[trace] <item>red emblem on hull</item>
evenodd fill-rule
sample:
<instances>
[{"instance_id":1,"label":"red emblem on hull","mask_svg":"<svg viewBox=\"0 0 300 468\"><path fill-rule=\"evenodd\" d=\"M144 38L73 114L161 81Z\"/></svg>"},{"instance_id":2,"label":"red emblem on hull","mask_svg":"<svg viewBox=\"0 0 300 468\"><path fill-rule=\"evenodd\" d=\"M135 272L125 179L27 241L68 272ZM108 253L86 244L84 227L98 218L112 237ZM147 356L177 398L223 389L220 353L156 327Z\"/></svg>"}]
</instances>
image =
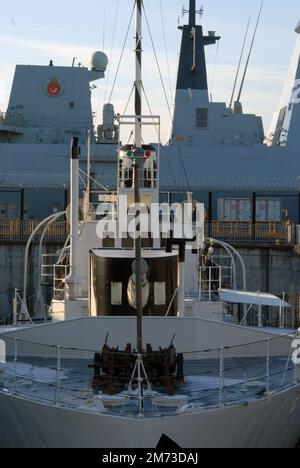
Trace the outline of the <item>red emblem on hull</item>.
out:
<instances>
[{"instance_id":1,"label":"red emblem on hull","mask_svg":"<svg viewBox=\"0 0 300 468\"><path fill-rule=\"evenodd\" d=\"M46 88L48 95L52 97L56 97L60 95L62 91L62 86L57 78L52 78L49 83L48 83Z\"/></svg>"}]
</instances>

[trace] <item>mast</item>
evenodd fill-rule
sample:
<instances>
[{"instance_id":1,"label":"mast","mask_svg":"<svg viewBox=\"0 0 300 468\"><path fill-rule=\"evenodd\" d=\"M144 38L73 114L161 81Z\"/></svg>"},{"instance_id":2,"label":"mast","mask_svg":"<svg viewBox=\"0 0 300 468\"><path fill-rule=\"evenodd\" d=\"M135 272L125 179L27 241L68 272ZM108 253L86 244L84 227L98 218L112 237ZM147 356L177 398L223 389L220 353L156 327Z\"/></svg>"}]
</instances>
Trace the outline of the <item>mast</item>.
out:
<instances>
[{"instance_id":1,"label":"mast","mask_svg":"<svg viewBox=\"0 0 300 468\"><path fill-rule=\"evenodd\" d=\"M71 233L71 246L70 255L71 275L76 276L78 272L78 232L79 228L78 219L79 192L78 169L79 171L79 140L77 136L72 139L71 150L71 215L71 225L70 229Z\"/></svg>"},{"instance_id":2,"label":"mast","mask_svg":"<svg viewBox=\"0 0 300 468\"><path fill-rule=\"evenodd\" d=\"M245 35L244 38L242 47L239 61L236 74L231 97L229 105L229 109L232 109L233 101L237 83L239 75L245 47L247 38L248 37L248 33L251 20L251 16L250 15L248 22Z\"/></svg>"},{"instance_id":3,"label":"mast","mask_svg":"<svg viewBox=\"0 0 300 468\"><path fill-rule=\"evenodd\" d=\"M196 0L190 0L189 13L189 26L195 27L196 25Z\"/></svg>"},{"instance_id":4,"label":"mast","mask_svg":"<svg viewBox=\"0 0 300 468\"><path fill-rule=\"evenodd\" d=\"M139 221L140 215L140 209L139 209L141 201L140 192L140 177L141 164L143 160L142 139L142 53L142 12L143 0L136 0L136 47L135 51L136 59L135 94L135 139L134 143L135 147L134 158L134 188L136 212L136 232L135 247L136 269L136 283L137 317L137 351L140 355L143 349L143 314L142 291L142 249L140 227Z\"/></svg>"},{"instance_id":5,"label":"mast","mask_svg":"<svg viewBox=\"0 0 300 468\"><path fill-rule=\"evenodd\" d=\"M216 44L221 37L216 36L214 31L210 31L208 35L204 34L202 25L197 23L196 19L197 14L202 15L204 9L197 10L196 0L189 0L189 10L183 10L183 13L188 13L189 17L188 24L178 27L182 32L182 38L176 88L176 96L175 100L176 106L173 131L173 134L180 133L181 121L183 127L186 128L186 120L182 108L182 101L186 98L187 90L191 90L195 97L200 96L202 103L199 102L199 107L206 106L209 100L208 95L208 86L205 50L207 46Z\"/></svg>"},{"instance_id":6,"label":"mast","mask_svg":"<svg viewBox=\"0 0 300 468\"><path fill-rule=\"evenodd\" d=\"M70 154L71 158L71 169L70 174L71 196L70 237L70 274L66 277L65 282L67 289L67 295L69 300L76 300L80 297L81 293L82 279L78 270L78 243L79 221L79 176L78 178L79 170L79 154L80 156L79 140L77 136L72 139Z\"/></svg>"},{"instance_id":7,"label":"mast","mask_svg":"<svg viewBox=\"0 0 300 468\"><path fill-rule=\"evenodd\" d=\"M241 103L241 97L244 86L247 73L252 53L257 33L263 8L264 6L264 0L262 0L257 20L254 33L251 44L249 52L247 59L243 76L237 99L237 103Z\"/></svg>"},{"instance_id":8,"label":"mast","mask_svg":"<svg viewBox=\"0 0 300 468\"><path fill-rule=\"evenodd\" d=\"M135 113L136 117L135 132L135 148L141 148L142 144L142 124L141 120L142 110L142 36L141 38L142 30L142 0L136 0L136 46L135 50L136 60L135 92Z\"/></svg>"}]
</instances>

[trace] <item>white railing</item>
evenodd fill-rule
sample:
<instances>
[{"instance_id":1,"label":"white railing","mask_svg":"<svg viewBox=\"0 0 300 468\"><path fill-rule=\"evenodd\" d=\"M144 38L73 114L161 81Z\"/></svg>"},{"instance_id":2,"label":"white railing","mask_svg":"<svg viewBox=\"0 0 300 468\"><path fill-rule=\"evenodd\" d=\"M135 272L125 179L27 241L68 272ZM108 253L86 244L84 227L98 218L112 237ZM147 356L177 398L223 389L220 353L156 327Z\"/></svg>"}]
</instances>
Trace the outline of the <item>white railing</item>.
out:
<instances>
[{"instance_id":1,"label":"white railing","mask_svg":"<svg viewBox=\"0 0 300 468\"><path fill-rule=\"evenodd\" d=\"M176 379L176 369L170 379L175 395L171 396L167 388L157 387L156 383L162 376L152 376L150 362L160 356L159 353L152 354L147 351L141 355L119 353L122 358L121 362L129 364L127 375L119 372L113 379L99 366L99 379L95 379L94 368L97 359L95 355L99 351L66 348L62 346L48 346L7 336L0 336L5 341L7 353L7 363L0 366L2 377L0 390L8 395L16 395L34 402L78 409L99 412L99 406L103 406L103 412L131 417L141 417L141 409L146 418L177 414L186 410L201 408L214 408L246 404L251 401L266 398L299 384L292 356L294 336L288 335L260 340L256 342L238 346L204 350L198 352L182 353L184 374L180 379ZM138 377L134 374L139 359L144 371L142 377L143 393L138 392Z\"/></svg>"},{"instance_id":2,"label":"white railing","mask_svg":"<svg viewBox=\"0 0 300 468\"><path fill-rule=\"evenodd\" d=\"M259 307L253 305L249 305L247 316L242 319L240 324L243 325L253 326L256 327L260 325L264 327L284 329L296 329L299 325L295 310L294 308L276 307L266 307L266 312L260 312Z\"/></svg>"},{"instance_id":3,"label":"white railing","mask_svg":"<svg viewBox=\"0 0 300 468\"><path fill-rule=\"evenodd\" d=\"M69 265L65 265L55 264L57 265L53 265L53 285L54 299L58 296L62 297L64 296L65 286L65 279L68 275L70 271L70 269Z\"/></svg>"},{"instance_id":4,"label":"white railing","mask_svg":"<svg viewBox=\"0 0 300 468\"><path fill-rule=\"evenodd\" d=\"M208 266L200 267L199 272L199 285L198 296L200 301L205 300L212 301L218 294L219 289L222 289L224 284L232 284L232 267L213 265L215 266Z\"/></svg>"},{"instance_id":5,"label":"white railing","mask_svg":"<svg viewBox=\"0 0 300 468\"><path fill-rule=\"evenodd\" d=\"M57 263L58 258L58 254L42 254L41 275L42 280L45 282L53 282L53 265Z\"/></svg>"}]
</instances>

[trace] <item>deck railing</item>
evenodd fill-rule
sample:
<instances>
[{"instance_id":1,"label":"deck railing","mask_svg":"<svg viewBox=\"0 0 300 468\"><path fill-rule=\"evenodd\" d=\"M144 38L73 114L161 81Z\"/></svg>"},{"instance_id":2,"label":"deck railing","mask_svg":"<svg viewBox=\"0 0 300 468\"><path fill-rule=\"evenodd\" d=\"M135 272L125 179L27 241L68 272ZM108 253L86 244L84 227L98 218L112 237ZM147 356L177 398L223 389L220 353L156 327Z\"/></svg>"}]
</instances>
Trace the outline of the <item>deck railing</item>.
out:
<instances>
[{"instance_id":1,"label":"deck railing","mask_svg":"<svg viewBox=\"0 0 300 468\"><path fill-rule=\"evenodd\" d=\"M8 395L14 395L42 404L54 405L81 411L116 414L131 418L139 417L142 411L146 417L155 417L179 414L180 412L247 404L252 401L270 397L299 383L299 373L293 362L294 335L267 338L252 343L230 347L204 350L198 352L182 353L183 372L178 379L174 378L166 379L158 374L152 375L146 355L120 354L123 363L129 363L127 373L119 370L113 379L107 370L100 370L95 383L94 364L96 358L95 351L44 345L6 336L0 336L6 348L6 362L0 365L0 391ZM137 361L147 363L143 368L143 393L138 392L138 377L135 373Z\"/></svg>"},{"instance_id":2,"label":"deck railing","mask_svg":"<svg viewBox=\"0 0 300 468\"><path fill-rule=\"evenodd\" d=\"M228 242L236 245L243 244L270 245L292 245L296 243L296 225L283 222L256 223L256 224L240 222L224 222L216 221L211 224L206 223L205 232L207 237ZM31 219L22 221L16 218L9 219L0 219L0 241L27 241L31 233L41 220L37 219ZM57 221L50 226L47 232L45 240L52 241L64 241L66 237L68 228L66 221ZM36 237L38 239L42 232L42 228Z\"/></svg>"},{"instance_id":3,"label":"deck railing","mask_svg":"<svg viewBox=\"0 0 300 468\"><path fill-rule=\"evenodd\" d=\"M236 222L216 221L211 224L206 224L206 236L235 244L252 244L275 245L292 245L296 243L296 225L284 222L257 222L256 224L245 222Z\"/></svg>"},{"instance_id":4,"label":"deck railing","mask_svg":"<svg viewBox=\"0 0 300 468\"><path fill-rule=\"evenodd\" d=\"M35 219L31 219L22 221L13 217L12 219L0 219L0 241L27 241L33 230L37 227L41 220ZM57 221L49 226L45 238L46 241L64 241L66 237L67 233L67 223L64 221ZM35 239L39 239L42 233L44 228L41 228L37 234Z\"/></svg>"}]
</instances>

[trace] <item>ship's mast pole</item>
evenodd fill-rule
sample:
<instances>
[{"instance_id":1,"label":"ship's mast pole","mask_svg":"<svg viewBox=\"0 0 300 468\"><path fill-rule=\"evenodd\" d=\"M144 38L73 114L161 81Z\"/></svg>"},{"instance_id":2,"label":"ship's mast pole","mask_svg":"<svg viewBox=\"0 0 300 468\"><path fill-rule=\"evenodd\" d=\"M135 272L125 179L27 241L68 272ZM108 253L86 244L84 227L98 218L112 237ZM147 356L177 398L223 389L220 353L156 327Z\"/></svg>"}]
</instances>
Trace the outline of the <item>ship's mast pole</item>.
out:
<instances>
[{"instance_id":1,"label":"ship's mast pole","mask_svg":"<svg viewBox=\"0 0 300 468\"><path fill-rule=\"evenodd\" d=\"M136 291L137 313L137 352L141 355L143 348L143 314L142 291L142 250L140 226L139 220L140 216L140 205L141 201L140 192L140 168L143 160L142 141L142 63L142 0L136 0L136 47L135 51L136 59L135 96L135 150L134 173L134 185L136 213L136 233L135 246L136 268Z\"/></svg>"},{"instance_id":2,"label":"ship's mast pole","mask_svg":"<svg viewBox=\"0 0 300 468\"><path fill-rule=\"evenodd\" d=\"M196 25L196 0L190 0L189 11L189 26L195 27Z\"/></svg>"},{"instance_id":3,"label":"ship's mast pole","mask_svg":"<svg viewBox=\"0 0 300 468\"><path fill-rule=\"evenodd\" d=\"M136 47L135 51L136 59L136 66L135 89L135 112L136 116L135 131L135 144L136 148L141 148L142 144L142 124L141 120L142 110L142 36L141 38L142 30L142 6L143 0L136 0Z\"/></svg>"},{"instance_id":4,"label":"ship's mast pole","mask_svg":"<svg viewBox=\"0 0 300 468\"><path fill-rule=\"evenodd\" d=\"M241 102L241 97L244 86L247 73L252 53L259 25L264 5L264 0L262 0L257 20L254 33L251 44L248 56L245 67L244 73L243 75L241 84L237 99L237 102Z\"/></svg>"}]
</instances>

